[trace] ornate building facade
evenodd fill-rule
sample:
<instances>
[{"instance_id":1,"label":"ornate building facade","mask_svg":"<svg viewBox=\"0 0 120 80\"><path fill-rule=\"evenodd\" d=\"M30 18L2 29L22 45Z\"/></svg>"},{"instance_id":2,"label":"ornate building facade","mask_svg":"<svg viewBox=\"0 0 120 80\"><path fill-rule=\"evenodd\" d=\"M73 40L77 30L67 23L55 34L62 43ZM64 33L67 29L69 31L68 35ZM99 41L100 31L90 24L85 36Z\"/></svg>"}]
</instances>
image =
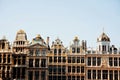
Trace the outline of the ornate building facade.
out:
<instances>
[{"instance_id":1,"label":"ornate building facade","mask_svg":"<svg viewBox=\"0 0 120 80\"><path fill-rule=\"evenodd\" d=\"M33 37L32 41L27 41L27 35L25 31L23 30L19 30L16 35L16 37L12 45L4 36L0 41L0 79L5 80L120 80L120 50L113 45L110 44L110 38L103 32L97 39L97 47L95 50L87 48L87 42L84 40L80 41L78 37L75 37L72 42L69 48L65 47L62 42L59 38L52 42L51 47L49 44L49 38L48 36L46 42L39 33L34 39Z\"/></svg>"}]
</instances>

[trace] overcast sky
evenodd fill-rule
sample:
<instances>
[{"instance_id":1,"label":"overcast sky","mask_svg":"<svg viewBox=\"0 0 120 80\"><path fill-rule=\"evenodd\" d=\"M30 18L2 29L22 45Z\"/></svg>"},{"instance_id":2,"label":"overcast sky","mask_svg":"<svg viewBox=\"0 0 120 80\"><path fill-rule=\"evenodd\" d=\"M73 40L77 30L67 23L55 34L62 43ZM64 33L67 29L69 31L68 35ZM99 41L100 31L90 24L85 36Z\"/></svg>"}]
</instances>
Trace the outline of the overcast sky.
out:
<instances>
[{"instance_id":1,"label":"overcast sky","mask_svg":"<svg viewBox=\"0 0 120 80\"><path fill-rule=\"evenodd\" d=\"M46 41L46 37L49 36L50 38L50 43L51 43L58 37L63 41L64 46L69 46L70 42L74 39L74 36L78 36L80 40L87 40L88 46L89 47L96 47L97 43L96 44L97 38L103 32L103 28L104 26L104 31L111 39L111 45L113 44L117 46L118 47L120 47L120 0L0 0L0 37L1 39L4 34L11 43L15 39L16 33L19 29L24 29L27 34L28 40L30 41L37 35L35 34L40 34Z\"/></svg>"}]
</instances>

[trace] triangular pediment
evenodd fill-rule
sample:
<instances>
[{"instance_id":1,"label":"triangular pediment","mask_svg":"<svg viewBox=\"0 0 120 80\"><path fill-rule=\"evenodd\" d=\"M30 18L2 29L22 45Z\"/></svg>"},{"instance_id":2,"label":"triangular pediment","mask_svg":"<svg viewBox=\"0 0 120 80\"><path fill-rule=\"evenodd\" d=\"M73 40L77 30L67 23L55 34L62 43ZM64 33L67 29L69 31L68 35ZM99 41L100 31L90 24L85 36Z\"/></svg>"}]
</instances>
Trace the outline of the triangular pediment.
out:
<instances>
[{"instance_id":1,"label":"triangular pediment","mask_svg":"<svg viewBox=\"0 0 120 80\"><path fill-rule=\"evenodd\" d=\"M47 48L47 46L46 45L42 45L38 43L34 44L32 44L28 47L33 48Z\"/></svg>"}]
</instances>

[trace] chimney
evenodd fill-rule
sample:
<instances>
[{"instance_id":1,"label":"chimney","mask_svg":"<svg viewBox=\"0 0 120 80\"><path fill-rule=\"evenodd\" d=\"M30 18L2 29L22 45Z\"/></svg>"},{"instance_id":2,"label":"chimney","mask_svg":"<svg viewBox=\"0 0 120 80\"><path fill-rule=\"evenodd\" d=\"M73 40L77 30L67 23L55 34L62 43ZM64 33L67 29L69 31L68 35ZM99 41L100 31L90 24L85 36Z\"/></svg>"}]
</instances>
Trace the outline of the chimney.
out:
<instances>
[{"instance_id":1,"label":"chimney","mask_svg":"<svg viewBox=\"0 0 120 80\"><path fill-rule=\"evenodd\" d=\"M49 37L47 37L47 41L46 42L48 46L49 44Z\"/></svg>"}]
</instances>

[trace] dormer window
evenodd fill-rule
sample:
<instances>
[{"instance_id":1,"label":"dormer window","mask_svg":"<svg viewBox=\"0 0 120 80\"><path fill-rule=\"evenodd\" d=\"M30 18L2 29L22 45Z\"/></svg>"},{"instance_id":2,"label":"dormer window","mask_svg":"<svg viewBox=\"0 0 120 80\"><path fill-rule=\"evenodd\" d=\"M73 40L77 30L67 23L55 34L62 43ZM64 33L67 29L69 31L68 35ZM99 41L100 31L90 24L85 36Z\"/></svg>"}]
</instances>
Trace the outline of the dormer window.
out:
<instances>
[{"instance_id":1,"label":"dormer window","mask_svg":"<svg viewBox=\"0 0 120 80\"><path fill-rule=\"evenodd\" d=\"M77 53L80 53L80 48L77 48Z\"/></svg>"},{"instance_id":2,"label":"dormer window","mask_svg":"<svg viewBox=\"0 0 120 80\"><path fill-rule=\"evenodd\" d=\"M72 48L72 53L75 53L75 48Z\"/></svg>"},{"instance_id":3,"label":"dormer window","mask_svg":"<svg viewBox=\"0 0 120 80\"><path fill-rule=\"evenodd\" d=\"M57 49L54 49L54 54L57 54Z\"/></svg>"},{"instance_id":4,"label":"dormer window","mask_svg":"<svg viewBox=\"0 0 120 80\"><path fill-rule=\"evenodd\" d=\"M29 52L29 55L32 56L33 55L33 51L32 48Z\"/></svg>"},{"instance_id":5,"label":"dormer window","mask_svg":"<svg viewBox=\"0 0 120 80\"><path fill-rule=\"evenodd\" d=\"M36 56L39 56L40 54L40 50L38 48L35 53L36 53Z\"/></svg>"}]
</instances>

